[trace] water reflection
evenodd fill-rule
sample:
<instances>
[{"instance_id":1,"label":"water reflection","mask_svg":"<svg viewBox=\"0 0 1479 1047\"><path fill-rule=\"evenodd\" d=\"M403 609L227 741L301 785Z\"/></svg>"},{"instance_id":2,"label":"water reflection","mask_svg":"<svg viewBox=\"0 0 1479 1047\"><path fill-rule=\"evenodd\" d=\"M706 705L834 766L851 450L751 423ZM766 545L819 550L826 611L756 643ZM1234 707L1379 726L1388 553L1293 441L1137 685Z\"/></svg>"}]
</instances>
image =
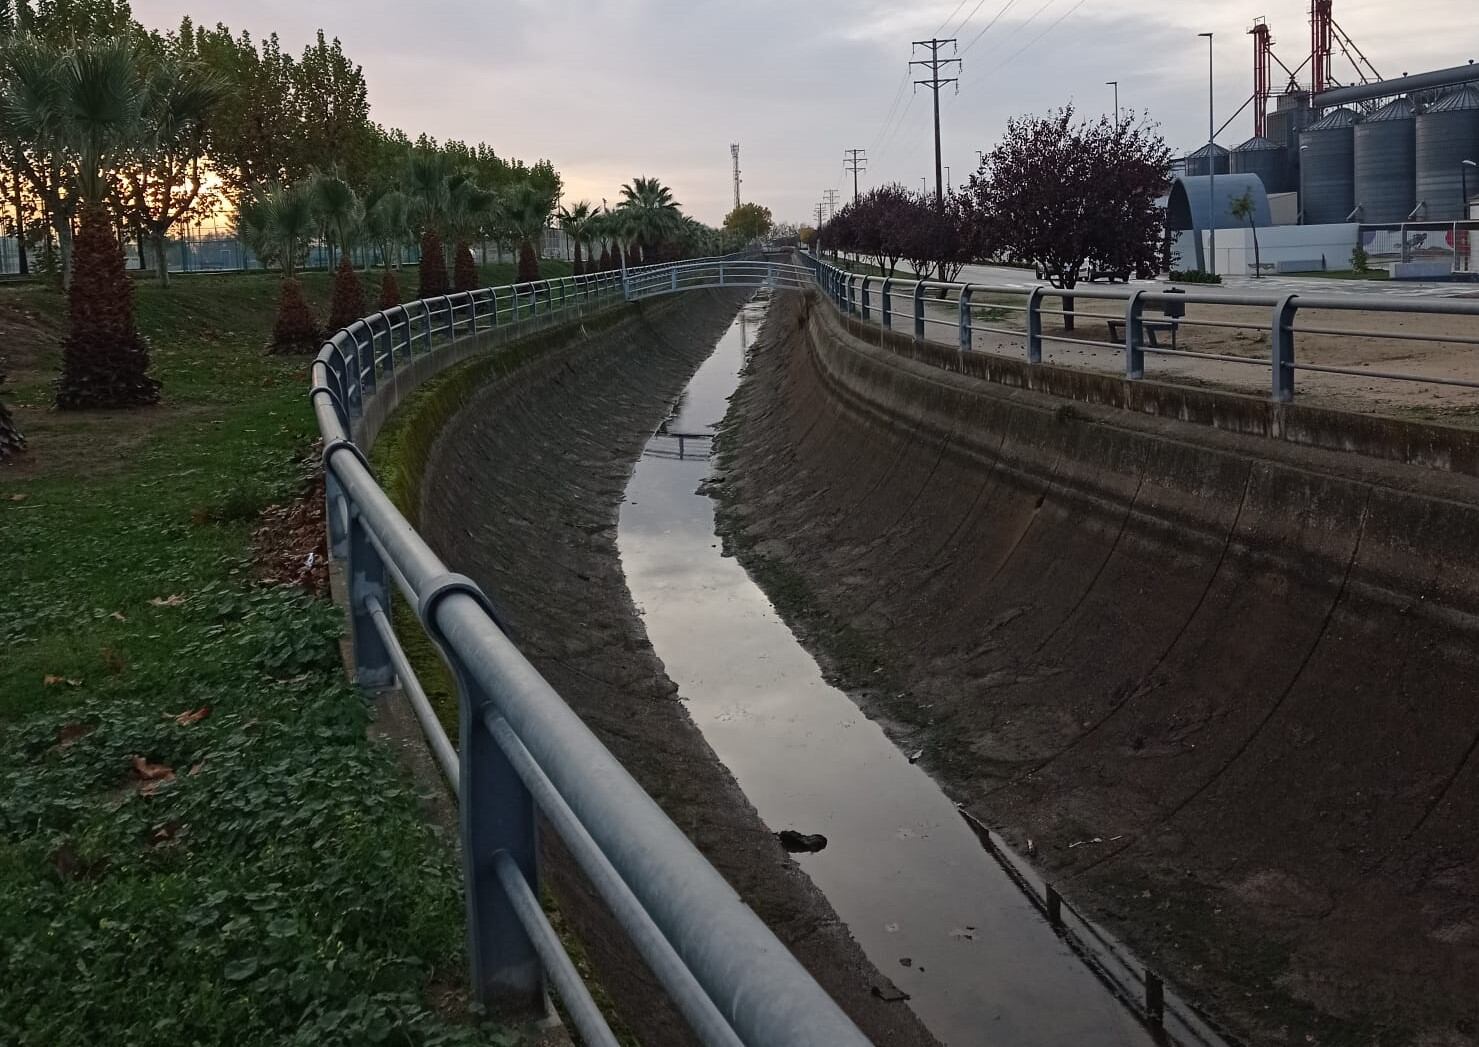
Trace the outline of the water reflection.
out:
<instances>
[{"instance_id":1,"label":"water reflection","mask_svg":"<svg viewBox=\"0 0 1479 1047\"><path fill-rule=\"evenodd\" d=\"M631 479L619 523L618 542L628 583L652 642L700 728L771 829L826 837L825 848L795 856L830 901L879 970L895 983L927 1026L948 1045L1148 1045L1152 1040L1066 947L983 849L943 793L841 692L830 686L738 562L721 554L710 500L699 492L708 471L708 436L722 417L766 305L761 301L746 306L650 442Z\"/></svg>"}]
</instances>

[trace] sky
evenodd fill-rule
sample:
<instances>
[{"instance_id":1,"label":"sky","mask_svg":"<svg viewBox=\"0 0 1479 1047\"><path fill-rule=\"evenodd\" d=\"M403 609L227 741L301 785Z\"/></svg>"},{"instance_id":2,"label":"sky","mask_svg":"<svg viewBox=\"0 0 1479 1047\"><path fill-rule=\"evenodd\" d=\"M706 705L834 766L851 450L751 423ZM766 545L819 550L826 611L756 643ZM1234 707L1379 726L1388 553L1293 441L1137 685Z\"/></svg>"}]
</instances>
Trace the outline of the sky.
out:
<instances>
[{"instance_id":1,"label":"sky","mask_svg":"<svg viewBox=\"0 0 1479 1047\"><path fill-rule=\"evenodd\" d=\"M827 188L849 200L853 181L843 168L844 149L866 149L868 162L859 186L898 182L914 189L933 176L931 92L909 83L910 42L936 35L958 39L959 82L940 93L943 159L954 185L964 180L1012 116L1046 112L1070 101L1086 116L1113 110L1112 80L1118 80L1120 106L1154 120L1177 152L1206 142L1208 117L1208 48L1198 32L1214 32L1214 110L1218 126L1252 94L1250 26L1257 15L1268 18L1279 57L1293 69L1309 54L1308 0L680 0L250 0L132 0L135 17L151 28L173 28L183 15L263 36L275 30L287 51L300 52L320 26L366 71L374 120L410 133L488 142L503 156L552 160L565 180L565 201L615 199L621 184L638 175L656 176L671 188L687 213L716 225L733 204L730 143L741 144L742 198L769 206L778 220L809 221ZM1384 78L1479 60L1479 25L1471 0L1335 0L1335 18ZM1217 140L1230 148L1252 135L1247 110ZM1354 78L1349 63L1337 53L1334 72L1344 82Z\"/></svg>"}]
</instances>

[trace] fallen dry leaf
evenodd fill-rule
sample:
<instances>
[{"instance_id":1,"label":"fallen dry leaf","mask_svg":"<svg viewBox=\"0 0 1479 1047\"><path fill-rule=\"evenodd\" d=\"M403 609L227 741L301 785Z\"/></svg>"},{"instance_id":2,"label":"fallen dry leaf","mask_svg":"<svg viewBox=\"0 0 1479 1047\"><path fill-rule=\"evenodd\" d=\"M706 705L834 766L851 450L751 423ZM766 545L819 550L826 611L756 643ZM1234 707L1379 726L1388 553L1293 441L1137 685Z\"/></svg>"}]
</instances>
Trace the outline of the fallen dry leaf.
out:
<instances>
[{"instance_id":1,"label":"fallen dry leaf","mask_svg":"<svg viewBox=\"0 0 1479 1047\"><path fill-rule=\"evenodd\" d=\"M120 622L125 622L128 620L124 614L118 610L110 614L110 618Z\"/></svg>"},{"instance_id":2,"label":"fallen dry leaf","mask_svg":"<svg viewBox=\"0 0 1479 1047\"><path fill-rule=\"evenodd\" d=\"M151 598L149 602L151 605L159 607L174 607L179 606L185 603L186 599L183 595L177 594L173 594L167 597L159 597Z\"/></svg>"},{"instance_id":3,"label":"fallen dry leaf","mask_svg":"<svg viewBox=\"0 0 1479 1047\"><path fill-rule=\"evenodd\" d=\"M75 687L81 686L83 680L76 678L69 678L52 674L48 674L43 677L43 682L44 686L56 686L64 684L68 686Z\"/></svg>"},{"instance_id":4,"label":"fallen dry leaf","mask_svg":"<svg viewBox=\"0 0 1479 1047\"><path fill-rule=\"evenodd\" d=\"M94 725L75 723L70 723L62 726L58 733L57 749L66 749L95 729Z\"/></svg>"},{"instance_id":5,"label":"fallen dry leaf","mask_svg":"<svg viewBox=\"0 0 1479 1047\"><path fill-rule=\"evenodd\" d=\"M27 493L15 493L8 496L8 500L12 502L21 502L25 500L29 497Z\"/></svg>"},{"instance_id":6,"label":"fallen dry leaf","mask_svg":"<svg viewBox=\"0 0 1479 1047\"><path fill-rule=\"evenodd\" d=\"M142 783L139 787L139 792L144 795L152 795L162 783L175 779L174 770L166 765L152 763L142 756L135 755L132 760L132 765L135 773Z\"/></svg>"},{"instance_id":7,"label":"fallen dry leaf","mask_svg":"<svg viewBox=\"0 0 1479 1047\"><path fill-rule=\"evenodd\" d=\"M210 711L208 707L203 706L195 710L182 712L173 716L175 722L181 726L187 726L198 722L208 716Z\"/></svg>"}]
</instances>

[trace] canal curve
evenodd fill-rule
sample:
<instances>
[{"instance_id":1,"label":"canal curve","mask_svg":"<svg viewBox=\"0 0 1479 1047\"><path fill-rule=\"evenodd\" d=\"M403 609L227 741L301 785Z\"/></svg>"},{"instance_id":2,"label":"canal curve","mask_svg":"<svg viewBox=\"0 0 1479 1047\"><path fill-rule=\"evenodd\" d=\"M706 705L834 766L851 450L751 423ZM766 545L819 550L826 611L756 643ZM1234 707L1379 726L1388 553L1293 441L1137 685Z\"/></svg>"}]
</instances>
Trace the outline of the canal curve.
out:
<instances>
[{"instance_id":1,"label":"canal curve","mask_svg":"<svg viewBox=\"0 0 1479 1047\"><path fill-rule=\"evenodd\" d=\"M705 494L712 434L723 417L767 308L761 297L744 306L649 442L632 474L620 512L617 542L627 583L656 653L698 727L771 830L825 836L825 848L795 856L881 973L873 992L909 1008L945 1044L1084 1045L1091 1047L1151 1044L1154 1040L1058 935L980 843L946 795L841 691L829 685L762 592L716 537L713 502Z\"/></svg>"}]
</instances>

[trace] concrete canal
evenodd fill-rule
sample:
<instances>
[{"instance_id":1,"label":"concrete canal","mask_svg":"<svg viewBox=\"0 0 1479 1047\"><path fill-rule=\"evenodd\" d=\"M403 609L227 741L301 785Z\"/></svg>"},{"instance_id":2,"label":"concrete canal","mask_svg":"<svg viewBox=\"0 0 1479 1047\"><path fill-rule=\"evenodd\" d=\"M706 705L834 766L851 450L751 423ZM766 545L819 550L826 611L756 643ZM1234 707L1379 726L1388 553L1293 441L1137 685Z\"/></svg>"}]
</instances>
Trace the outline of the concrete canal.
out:
<instances>
[{"instance_id":1,"label":"concrete canal","mask_svg":"<svg viewBox=\"0 0 1479 1047\"><path fill-rule=\"evenodd\" d=\"M951 800L843 693L830 685L741 565L724 554L704 486L710 472L710 438L722 417L768 306L763 299L746 304L648 443L627 487L616 536L627 582L653 646L696 724L772 831L825 836L824 848L795 855L881 973L873 991L912 1008L930 1031L947 1044L1090 1045L1149 1044L1151 1037L1058 936L966 825Z\"/></svg>"}]
</instances>

